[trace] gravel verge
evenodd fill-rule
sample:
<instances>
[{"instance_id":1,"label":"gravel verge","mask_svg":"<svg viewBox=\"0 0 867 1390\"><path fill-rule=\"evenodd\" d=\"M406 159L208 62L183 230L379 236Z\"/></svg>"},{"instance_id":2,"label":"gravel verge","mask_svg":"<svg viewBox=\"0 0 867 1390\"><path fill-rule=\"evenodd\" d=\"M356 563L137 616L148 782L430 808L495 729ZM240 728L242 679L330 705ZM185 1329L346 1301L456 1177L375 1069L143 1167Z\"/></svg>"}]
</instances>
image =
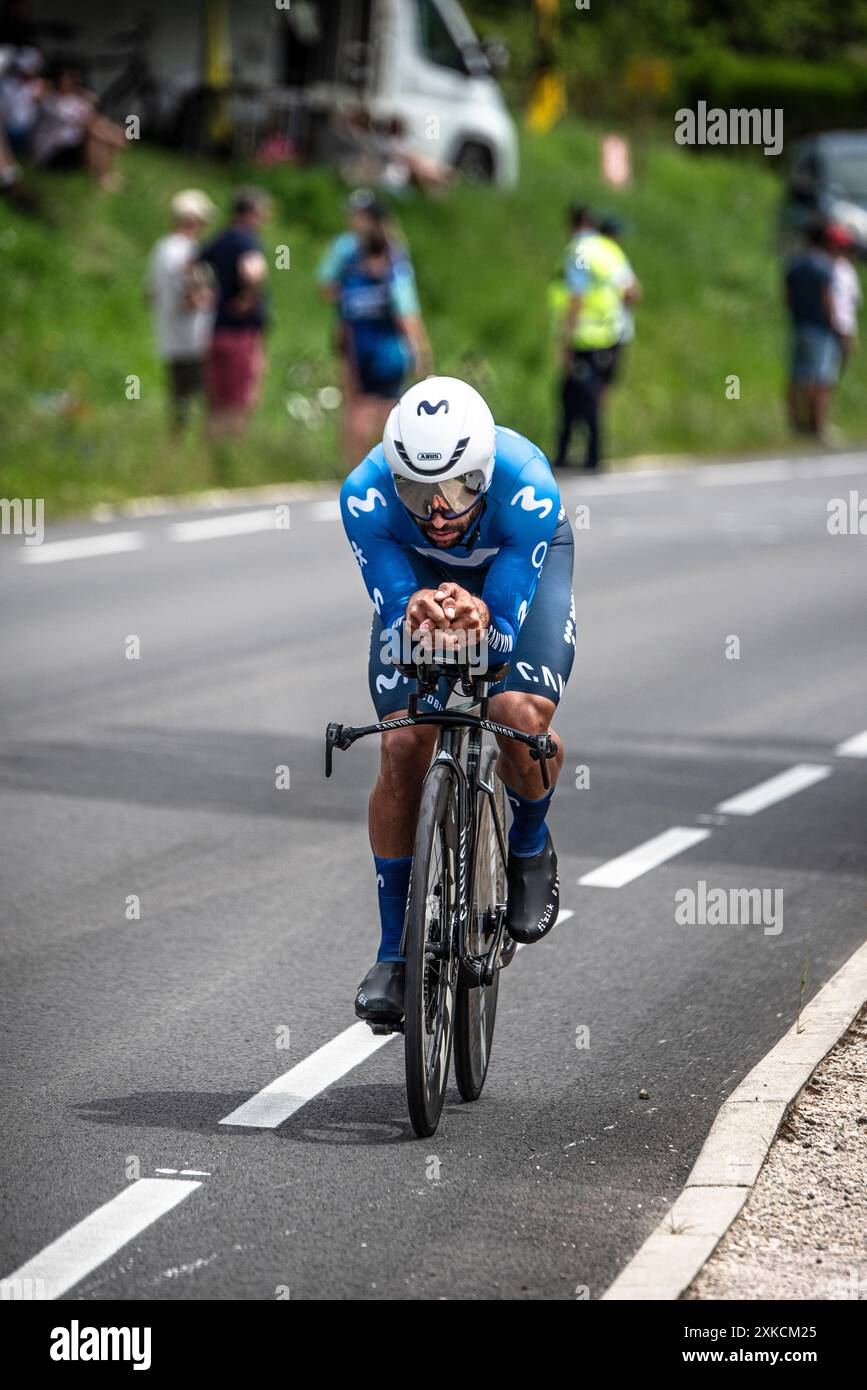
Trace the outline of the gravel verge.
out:
<instances>
[{"instance_id":1,"label":"gravel verge","mask_svg":"<svg viewBox=\"0 0 867 1390\"><path fill-rule=\"evenodd\" d=\"M747 1203L683 1298L691 1300L824 1300L867 1299L867 1007L821 1063L786 1116Z\"/></svg>"}]
</instances>

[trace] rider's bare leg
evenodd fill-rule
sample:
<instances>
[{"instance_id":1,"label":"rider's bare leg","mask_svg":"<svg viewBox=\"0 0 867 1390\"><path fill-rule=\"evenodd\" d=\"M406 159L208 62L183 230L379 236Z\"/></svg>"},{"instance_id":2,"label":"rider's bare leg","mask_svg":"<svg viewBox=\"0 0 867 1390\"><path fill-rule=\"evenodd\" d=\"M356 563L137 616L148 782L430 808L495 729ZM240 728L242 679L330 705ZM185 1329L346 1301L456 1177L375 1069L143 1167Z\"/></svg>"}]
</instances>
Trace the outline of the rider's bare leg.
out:
<instances>
[{"instance_id":1,"label":"rider's bare leg","mask_svg":"<svg viewBox=\"0 0 867 1390\"><path fill-rule=\"evenodd\" d=\"M436 726L417 726L392 731L381 735L381 753L380 772L370 797L369 808L369 830L371 847L376 855L390 858L412 855L423 778L430 763L437 734ZM390 719L406 716L406 710L387 715Z\"/></svg>"},{"instance_id":2,"label":"rider's bare leg","mask_svg":"<svg viewBox=\"0 0 867 1390\"><path fill-rule=\"evenodd\" d=\"M549 728L556 705L546 697L508 691L490 700L490 713L493 720L530 734L550 732L556 743L556 756L547 762L550 786L547 791L542 782L540 764L532 759L528 747L498 735L500 750L497 771L506 788L513 815L509 833L507 930L514 940L527 945L543 938L556 922L559 908L559 884L556 855L546 825L547 812L563 762L563 744Z\"/></svg>"},{"instance_id":3,"label":"rider's bare leg","mask_svg":"<svg viewBox=\"0 0 867 1390\"><path fill-rule=\"evenodd\" d=\"M537 734L548 731L557 744L556 758L548 760L547 766L552 790L556 784L563 764L564 752L562 741L550 726L556 707L552 701L544 697L518 691L508 692L492 697L489 706L490 719L529 734ZM547 794L542 782L539 763L533 760L527 746L503 736L498 736L500 751L497 767L497 773L506 786L528 799L539 799Z\"/></svg>"},{"instance_id":4,"label":"rider's bare leg","mask_svg":"<svg viewBox=\"0 0 867 1390\"><path fill-rule=\"evenodd\" d=\"M435 726L415 726L382 734L380 772L370 798L369 817L370 838L376 871L381 937L377 960L360 985L356 999L356 1013L370 1022L393 1026L403 1014L404 974L401 940L420 797L425 773L430 763L437 732ZM405 710L388 717L401 717Z\"/></svg>"}]
</instances>

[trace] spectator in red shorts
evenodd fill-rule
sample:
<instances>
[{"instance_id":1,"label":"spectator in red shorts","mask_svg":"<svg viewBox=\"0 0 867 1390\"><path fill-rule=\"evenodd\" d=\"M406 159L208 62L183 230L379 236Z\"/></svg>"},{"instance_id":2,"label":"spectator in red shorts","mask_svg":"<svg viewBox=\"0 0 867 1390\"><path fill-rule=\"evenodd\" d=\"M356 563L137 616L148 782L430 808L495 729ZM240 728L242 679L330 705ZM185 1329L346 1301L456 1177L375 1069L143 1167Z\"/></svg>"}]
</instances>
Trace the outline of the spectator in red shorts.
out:
<instances>
[{"instance_id":1,"label":"spectator in red shorts","mask_svg":"<svg viewBox=\"0 0 867 1390\"><path fill-rule=\"evenodd\" d=\"M264 335L267 319L264 286L267 273L267 263L257 234L268 214L268 202L265 194L254 188L238 191L233 200L231 221L227 228L201 250L199 260L210 268L216 286L216 314L207 370L207 386L209 413L208 431L211 438L242 433L256 403L265 366Z\"/></svg>"}]
</instances>

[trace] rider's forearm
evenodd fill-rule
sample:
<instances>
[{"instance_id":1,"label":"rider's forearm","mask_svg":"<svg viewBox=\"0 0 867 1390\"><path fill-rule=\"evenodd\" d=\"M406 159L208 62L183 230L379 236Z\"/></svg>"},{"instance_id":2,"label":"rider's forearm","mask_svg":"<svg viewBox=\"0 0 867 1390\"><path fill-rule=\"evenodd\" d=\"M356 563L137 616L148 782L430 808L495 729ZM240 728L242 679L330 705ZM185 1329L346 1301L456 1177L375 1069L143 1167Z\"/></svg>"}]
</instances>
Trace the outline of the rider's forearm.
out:
<instances>
[{"instance_id":1,"label":"rider's forearm","mask_svg":"<svg viewBox=\"0 0 867 1390\"><path fill-rule=\"evenodd\" d=\"M485 633L487 644L490 650L498 654L507 654L513 650L517 633L511 623L505 618L498 615L490 614L487 629Z\"/></svg>"}]
</instances>

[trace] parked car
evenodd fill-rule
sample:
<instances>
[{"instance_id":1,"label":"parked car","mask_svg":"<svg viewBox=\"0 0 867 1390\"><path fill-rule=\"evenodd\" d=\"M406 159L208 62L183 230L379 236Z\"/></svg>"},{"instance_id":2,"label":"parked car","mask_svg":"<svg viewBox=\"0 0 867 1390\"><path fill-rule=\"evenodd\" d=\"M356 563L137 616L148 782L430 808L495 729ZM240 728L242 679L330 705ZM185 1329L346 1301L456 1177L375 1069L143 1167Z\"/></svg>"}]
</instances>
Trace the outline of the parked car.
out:
<instances>
[{"instance_id":1,"label":"parked car","mask_svg":"<svg viewBox=\"0 0 867 1390\"><path fill-rule=\"evenodd\" d=\"M851 232L862 255L867 255L867 131L825 133L804 139L794 146L788 173L786 193L781 216L781 238L783 251L790 250L810 227L820 222L832 222L847 228Z\"/></svg>"}]
</instances>

